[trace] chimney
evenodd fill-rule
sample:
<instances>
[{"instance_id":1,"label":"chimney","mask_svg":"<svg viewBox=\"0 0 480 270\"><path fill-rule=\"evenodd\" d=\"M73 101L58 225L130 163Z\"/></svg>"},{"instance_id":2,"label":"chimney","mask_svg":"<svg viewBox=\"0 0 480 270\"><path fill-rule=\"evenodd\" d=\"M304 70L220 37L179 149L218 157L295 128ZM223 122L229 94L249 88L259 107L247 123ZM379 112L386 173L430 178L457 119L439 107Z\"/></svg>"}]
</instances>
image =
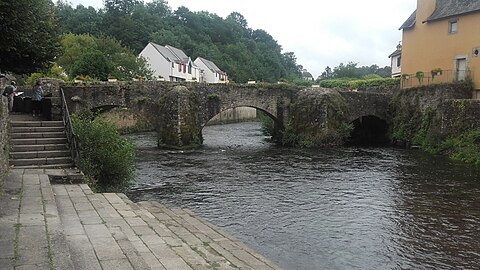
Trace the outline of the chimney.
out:
<instances>
[{"instance_id":1,"label":"chimney","mask_svg":"<svg viewBox=\"0 0 480 270\"><path fill-rule=\"evenodd\" d=\"M438 0L417 0L417 2L416 19L417 23L424 23L427 19L429 17L432 15L436 7L436 1Z\"/></svg>"}]
</instances>

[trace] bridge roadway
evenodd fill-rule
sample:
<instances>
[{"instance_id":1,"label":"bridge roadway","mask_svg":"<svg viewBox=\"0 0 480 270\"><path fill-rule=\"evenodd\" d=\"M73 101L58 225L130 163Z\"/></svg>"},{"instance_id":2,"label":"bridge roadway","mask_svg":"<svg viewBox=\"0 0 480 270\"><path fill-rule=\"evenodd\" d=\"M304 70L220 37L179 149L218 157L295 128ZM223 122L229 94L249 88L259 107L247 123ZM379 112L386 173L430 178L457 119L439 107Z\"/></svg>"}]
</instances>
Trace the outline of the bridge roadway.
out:
<instances>
[{"instance_id":1,"label":"bridge roadway","mask_svg":"<svg viewBox=\"0 0 480 270\"><path fill-rule=\"evenodd\" d=\"M5 192L0 198L0 269L7 270L12 269L87 269L91 270L154 269L180 270L197 269L267 269L271 270L280 268L228 234L185 209L170 209L156 202L147 202L133 203L123 194L103 193L93 193L86 184L50 185L48 174L59 174L55 169L11 169L4 184Z\"/></svg>"}]
</instances>

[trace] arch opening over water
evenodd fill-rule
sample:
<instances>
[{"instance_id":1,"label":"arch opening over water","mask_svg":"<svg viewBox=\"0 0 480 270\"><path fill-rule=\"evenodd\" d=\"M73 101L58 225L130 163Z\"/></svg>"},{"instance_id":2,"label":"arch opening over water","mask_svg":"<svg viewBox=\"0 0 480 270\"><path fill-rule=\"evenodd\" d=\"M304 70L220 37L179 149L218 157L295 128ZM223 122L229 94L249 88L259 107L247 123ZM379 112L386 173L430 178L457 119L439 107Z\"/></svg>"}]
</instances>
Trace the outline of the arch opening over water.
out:
<instances>
[{"instance_id":1,"label":"arch opening over water","mask_svg":"<svg viewBox=\"0 0 480 270\"><path fill-rule=\"evenodd\" d=\"M371 146L385 146L390 144L390 141L388 137L388 125L386 121L375 116L369 115L358 118L352 122L353 129L346 143L348 145Z\"/></svg>"},{"instance_id":2,"label":"arch opening over water","mask_svg":"<svg viewBox=\"0 0 480 270\"><path fill-rule=\"evenodd\" d=\"M207 122L202 125L199 136L203 142L203 130L206 126L213 125L225 124L229 123L252 122L257 122L261 123L262 133L266 136L271 136L273 140L278 130L284 127L278 123L278 119L270 113L260 108L252 106L239 106L226 109L220 112L214 116L210 118ZM245 110L238 112L234 112L235 109Z\"/></svg>"}]
</instances>

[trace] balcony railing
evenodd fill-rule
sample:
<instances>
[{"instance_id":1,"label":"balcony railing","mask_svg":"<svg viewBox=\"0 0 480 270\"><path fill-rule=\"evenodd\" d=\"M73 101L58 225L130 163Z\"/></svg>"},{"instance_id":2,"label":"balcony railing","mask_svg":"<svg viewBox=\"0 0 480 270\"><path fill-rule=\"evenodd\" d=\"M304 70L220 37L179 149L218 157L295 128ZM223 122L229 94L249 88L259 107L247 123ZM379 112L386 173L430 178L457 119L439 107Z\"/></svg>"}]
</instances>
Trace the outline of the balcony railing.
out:
<instances>
[{"instance_id":1,"label":"balcony railing","mask_svg":"<svg viewBox=\"0 0 480 270\"><path fill-rule=\"evenodd\" d=\"M401 79L401 88L408 88L435 84L446 83L450 83L464 80L468 78L471 78L471 74L470 70L443 70L440 72L423 72L423 76L418 72L414 74L402 74Z\"/></svg>"}]
</instances>

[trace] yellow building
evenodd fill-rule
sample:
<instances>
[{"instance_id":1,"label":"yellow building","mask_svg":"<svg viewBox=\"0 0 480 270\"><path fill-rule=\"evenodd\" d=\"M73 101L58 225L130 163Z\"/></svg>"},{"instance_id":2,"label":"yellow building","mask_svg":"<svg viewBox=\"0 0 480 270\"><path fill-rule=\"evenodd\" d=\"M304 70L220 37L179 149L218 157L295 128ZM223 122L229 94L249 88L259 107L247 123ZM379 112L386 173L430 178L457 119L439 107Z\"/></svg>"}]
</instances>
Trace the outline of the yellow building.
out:
<instances>
[{"instance_id":1,"label":"yellow building","mask_svg":"<svg viewBox=\"0 0 480 270\"><path fill-rule=\"evenodd\" d=\"M472 78L474 85L473 98L480 99L480 0L417 0L417 9L405 22L399 29L403 30L402 45L402 62L401 66L402 74L402 84L404 88L421 85L462 80L468 77Z\"/></svg>"}]
</instances>

